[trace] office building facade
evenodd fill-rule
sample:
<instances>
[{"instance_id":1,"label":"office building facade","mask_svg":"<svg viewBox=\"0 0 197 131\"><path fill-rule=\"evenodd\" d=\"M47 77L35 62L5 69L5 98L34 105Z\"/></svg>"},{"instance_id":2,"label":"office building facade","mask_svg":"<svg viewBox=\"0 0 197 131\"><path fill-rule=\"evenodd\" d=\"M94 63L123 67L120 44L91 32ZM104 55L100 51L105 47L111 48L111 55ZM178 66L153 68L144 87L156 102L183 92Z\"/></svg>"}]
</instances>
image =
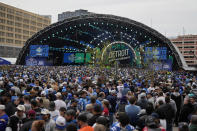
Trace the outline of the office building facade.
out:
<instances>
[{"instance_id":1,"label":"office building facade","mask_svg":"<svg viewBox=\"0 0 197 131\"><path fill-rule=\"evenodd\" d=\"M182 36L178 36L177 38L171 39L171 42L177 46L183 56L185 60L189 67L190 66L196 66L197 64L197 35L184 35Z\"/></svg>"},{"instance_id":2,"label":"office building facade","mask_svg":"<svg viewBox=\"0 0 197 131\"><path fill-rule=\"evenodd\" d=\"M51 20L50 16L43 16L33 13L5 4L0 2L0 57L17 57L21 48L24 46L25 41L37 32L51 24Z\"/></svg>"},{"instance_id":3,"label":"office building facade","mask_svg":"<svg viewBox=\"0 0 197 131\"><path fill-rule=\"evenodd\" d=\"M73 12L69 11L61 13L62 14L58 14L58 21L61 21L68 18L75 17L83 15L87 15L92 13L87 11L89 10L78 9L80 10L76 10Z\"/></svg>"}]
</instances>

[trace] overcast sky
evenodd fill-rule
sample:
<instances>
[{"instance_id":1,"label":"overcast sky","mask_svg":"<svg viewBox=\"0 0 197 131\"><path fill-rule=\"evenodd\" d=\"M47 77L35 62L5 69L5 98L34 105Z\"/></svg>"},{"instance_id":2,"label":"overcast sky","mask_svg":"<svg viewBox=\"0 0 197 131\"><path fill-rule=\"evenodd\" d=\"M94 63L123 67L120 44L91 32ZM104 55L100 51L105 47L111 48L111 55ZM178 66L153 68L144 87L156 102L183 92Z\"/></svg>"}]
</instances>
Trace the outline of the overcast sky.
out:
<instances>
[{"instance_id":1,"label":"overcast sky","mask_svg":"<svg viewBox=\"0 0 197 131\"><path fill-rule=\"evenodd\" d=\"M184 34L183 27L185 30L185 34L197 34L197 0L1 0L1 2L32 12L39 14L46 15L52 15L52 23L57 22L58 14L67 11L73 11L79 9L86 9L90 12L100 13L107 14L111 14L126 17L145 24L155 29L164 35L168 36L175 36Z\"/></svg>"}]
</instances>

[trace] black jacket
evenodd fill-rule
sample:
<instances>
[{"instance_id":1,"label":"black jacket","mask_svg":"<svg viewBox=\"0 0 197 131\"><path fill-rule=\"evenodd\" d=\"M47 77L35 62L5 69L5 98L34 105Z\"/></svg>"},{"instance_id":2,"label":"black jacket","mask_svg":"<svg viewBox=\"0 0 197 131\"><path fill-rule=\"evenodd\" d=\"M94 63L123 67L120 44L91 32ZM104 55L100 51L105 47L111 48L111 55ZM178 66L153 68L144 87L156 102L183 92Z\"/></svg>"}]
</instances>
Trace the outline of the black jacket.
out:
<instances>
[{"instance_id":1,"label":"black jacket","mask_svg":"<svg viewBox=\"0 0 197 131\"><path fill-rule=\"evenodd\" d=\"M89 119L88 124L89 126L93 126L96 122L97 118L101 116L101 114L98 114L93 116Z\"/></svg>"},{"instance_id":2,"label":"black jacket","mask_svg":"<svg viewBox=\"0 0 197 131\"><path fill-rule=\"evenodd\" d=\"M31 129L32 125L32 123L36 120L34 119L29 119L28 121L24 123L20 130L21 131L29 131Z\"/></svg>"},{"instance_id":3,"label":"black jacket","mask_svg":"<svg viewBox=\"0 0 197 131\"><path fill-rule=\"evenodd\" d=\"M166 104L164 104L159 107L156 111L156 113L160 114L159 115L159 118L162 119L166 119L167 122L172 122L172 120L175 116L175 112L172 106L168 103Z\"/></svg>"},{"instance_id":4,"label":"black jacket","mask_svg":"<svg viewBox=\"0 0 197 131\"><path fill-rule=\"evenodd\" d=\"M18 119L20 118L16 115L16 112L15 115L12 115L9 120L8 123L7 127L9 127L13 130L11 131L18 131L18 127L20 130L23 125L27 120L24 116L22 119Z\"/></svg>"}]
</instances>

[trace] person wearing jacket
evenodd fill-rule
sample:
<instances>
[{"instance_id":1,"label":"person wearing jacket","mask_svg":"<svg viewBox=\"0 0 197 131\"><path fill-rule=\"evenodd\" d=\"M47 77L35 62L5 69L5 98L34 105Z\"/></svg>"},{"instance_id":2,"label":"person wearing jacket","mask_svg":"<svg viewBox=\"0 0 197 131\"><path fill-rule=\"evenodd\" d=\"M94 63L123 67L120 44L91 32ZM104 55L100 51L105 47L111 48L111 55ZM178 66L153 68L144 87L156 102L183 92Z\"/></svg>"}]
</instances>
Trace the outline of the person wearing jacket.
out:
<instances>
[{"instance_id":1,"label":"person wearing jacket","mask_svg":"<svg viewBox=\"0 0 197 131\"><path fill-rule=\"evenodd\" d=\"M162 119L164 117L165 120L166 118L166 128L167 126L166 131L172 131L173 121L173 120L175 116L175 112L173 108L170 103L170 97L166 96L168 97L165 97L165 101L166 103L161 105L156 111L156 113L158 113L160 118Z\"/></svg>"},{"instance_id":2,"label":"person wearing jacket","mask_svg":"<svg viewBox=\"0 0 197 131\"><path fill-rule=\"evenodd\" d=\"M24 105L18 105L17 108L17 112L13 115L11 116L8 122L8 124L6 130L7 131L19 131L22 127L24 123L25 123L27 119L26 120L26 116L24 112L25 112L25 108Z\"/></svg>"},{"instance_id":3,"label":"person wearing jacket","mask_svg":"<svg viewBox=\"0 0 197 131\"><path fill-rule=\"evenodd\" d=\"M29 131L31 129L32 125L32 124L36 119L36 112L33 110L29 110L28 113L28 119L23 125L20 130L21 131Z\"/></svg>"},{"instance_id":4,"label":"person wearing jacket","mask_svg":"<svg viewBox=\"0 0 197 131\"><path fill-rule=\"evenodd\" d=\"M46 121L45 122L45 123L44 127L45 131L54 131L55 129L55 121L50 118L50 114L49 110L45 109L43 109L41 110L42 120Z\"/></svg>"}]
</instances>

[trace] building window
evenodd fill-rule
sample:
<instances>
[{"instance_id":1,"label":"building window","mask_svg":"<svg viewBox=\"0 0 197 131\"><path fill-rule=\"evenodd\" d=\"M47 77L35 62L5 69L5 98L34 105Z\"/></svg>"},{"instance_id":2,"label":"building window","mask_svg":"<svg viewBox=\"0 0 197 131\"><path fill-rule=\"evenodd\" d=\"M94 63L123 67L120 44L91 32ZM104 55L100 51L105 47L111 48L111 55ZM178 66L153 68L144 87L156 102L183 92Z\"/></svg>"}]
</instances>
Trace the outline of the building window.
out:
<instances>
[{"instance_id":1,"label":"building window","mask_svg":"<svg viewBox=\"0 0 197 131\"><path fill-rule=\"evenodd\" d=\"M25 24L29 24L29 20L27 19L23 19L23 21Z\"/></svg>"},{"instance_id":2,"label":"building window","mask_svg":"<svg viewBox=\"0 0 197 131\"><path fill-rule=\"evenodd\" d=\"M172 42L175 44L181 44L183 42Z\"/></svg>"},{"instance_id":3,"label":"building window","mask_svg":"<svg viewBox=\"0 0 197 131\"><path fill-rule=\"evenodd\" d=\"M194 56L184 56L184 58L194 58Z\"/></svg>"},{"instance_id":4,"label":"building window","mask_svg":"<svg viewBox=\"0 0 197 131\"><path fill-rule=\"evenodd\" d=\"M183 48L194 48L194 46L186 46Z\"/></svg>"},{"instance_id":5,"label":"building window","mask_svg":"<svg viewBox=\"0 0 197 131\"><path fill-rule=\"evenodd\" d=\"M36 22L35 21L31 21L32 26L33 25L36 25Z\"/></svg>"},{"instance_id":6,"label":"building window","mask_svg":"<svg viewBox=\"0 0 197 131\"><path fill-rule=\"evenodd\" d=\"M39 31L43 28L37 28L37 31Z\"/></svg>"},{"instance_id":7,"label":"building window","mask_svg":"<svg viewBox=\"0 0 197 131\"><path fill-rule=\"evenodd\" d=\"M14 18L14 16L12 15L7 14L7 18L13 20Z\"/></svg>"},{"instance_id":8,"label":"building window","mask_svg":"<svg viewBox=\"0 0 197 131\"><path fill-rule=\"evenodd\" d=\"M14 25L14 22L12 21L7 21L7 24L10 25Z\"/></svg>"},{"instance_id":9,"label":"building window","mask_svg":"<svg viewBox=\"0 0 197 131\"><path fill-rule=\"evenodd\" d=\"M1 25L0 24L0 29L3 30L5 30L5 26Z\"/></svg>"},{"instance_id":10,"label":"building window","mask_svg":"<svg viewBox=\"0 0 197 131\"><path fill-rule=\"evenodd\" d=\"M11 27L7 27L7 31L13 31L13 28Z\"/></svg>"},{"instance_id":11,"label":"building window","mask_svg":"<svg viewBox=\"0 0 197 131\"><path fill-rule=\"evenodd\" d=\"M22 38L22 36L17 34L15 34L15 38L20 39Z\"/></svg>"},{"instance_id":12,"label":"building window","mask_svg":"<svg viewBox=\"0 0 197 131\"><path fill-rule=\"evenodd\" d=\"M193 41L186 41L183 43L187 43L190 44L195 42Z\"/></svg>"},{"instance_id":13,"label":"building window","mask_svg":"<svg viewBox=\"0 0 197 131\"><path fill-rule=\"evenodd\" d=\"M13 37L13 33L6 33L6 36L9 37Z\"/></svg>"},{"instance_id":14,"label":"building window","mask_svg":"<svg viewBox=\"0 0 197 131\"><path fill-rule=\"evenodd\" d=\"M11 9L7 8L7 12L13 14L14 13L14 9Z\"/></svg>"},{"instance_id":15,"label":"building window","mask_svg":"<svg viewBox=\"0 0 197 131\"><path fill-rule=\"evenodd\" d=\"M9 43L13 43L13 40L11 39L6 39L6 42Z\"/></svg>"},{"instance_id":16,"label":"building window","mask_svg":"<svg viewBox=\"0 0 197 131\"><path fill-rule=\"evenodd\" d=\"M23 24L23 28L29 29L29 25L27 25Z\"/></svg>"},{"instance_id":17,"label":"building window","mask_svg":"<svg viewBox=\"0 0 197 131\"><path fill-rule=\"evenodd\" d=\"M22 20L22 18L20 17L15 17L15 20L21 22Z\"/></svg>"},{"instance_id":18,"label":"building window","mask_svg":"<svg viewBox=\"0 0 197 131\"><path fill-rule=\"evenodd\" d=\"M5 13L0 12L0 17L5 17Z\"/></svg>"},{"instance_id":19,"label":"building window","mask_svg":"<svg viewBox=\"0 0 197 131\"><path fill-rule=\"evenodd\" d=\"M5 20L4 19L0 19L0 23L5 23Z\"/></svg>"},{"instance_id":20,"label":"building window","mask_svg":"<svg viewBox=\"0 0 197 131\"><path fill-rule=\"evenodd\" d=\"M0 30L0 36L5 36L5 32L1 32Z\"/></svg>"},{"instance_id":21,"label":"building window","mask_svg":"<svg viewBox=\"0 0 197 131\"><path fill-rule=\"evenodd\" d=\"M6 11L6 8L2 6L0 6L0 10L2 11Z\"/></svg>"},{"instance_id":22,"label":"building window","mask_svg":"<svg viewBox=\"0 0 197 131\"><path fill-rule=\"evenodd\" d=\"M31 35L35 34L35 32L30 32L30 36Z\"/></svg>"},{"instance_id":23,"label":"building window","mask_svg":"<svg viewBox=\"0 0 197 131\"><path fill-rule=\"evenodd\" d=\"M5 42L5 38L0 38L0 42Z\"/></svg>"},{"instance_id":24,"label":"building window","mask_svg":"<svg viewBox=\"0 0 197 131\"><path fill-rule=\"evenodd\" d=\"M21 44L21 41L19 40L15 40L15 44Z\"/></svg>"},{"instance_id":25,"label":"building window","mask_svg":"<svg viewBox=\"0 0 197 131\"><path fill-rule=\"evenodd\" d=\"M29 37L27 36L23 36L23 39L27 40Z\"/></svg>"},{"instance_id":26,"label":"building window","mask_svg":"<svg viewBox=\"0 0 197 131\"><path fill-rule=\"evenodd\" d=\"M18 16L22 16L23 14L23 13L19 11L15 11L15 14Z\"/></svg>"},{"instance_id":27,"label":"building window","mask_svg":"<svg viewBox=\"0 0 197 131\"><path fill-rule=\"evenodd\" d=\"M30 29L36 31L36 27L32 26L31 25Z\"/></svg>"},{"instance_id":28,"label":"building window","mask_svg":"<svg viewBox=\"0 0 197 131\"><path fill-rule=\"evenodd\" d=\"M33 20L36 20L36 17L35 16L31 16L32 21Z\"/></svg>"},{"instance_id":29,"label":"building window","mask_svg":"<svg viewBox=\"0 0 197 131\"><path fill-rule=\"evenodd\" d=\"M194 63L194 61L186 61L186 63Z\"/></svg>"},{"instance_id":30,"label":"building window","mask_svg":"<svg viewBox=\"0 0 197 131\"><path fill-rule=\"evenodd\" d=\"M41 23L37 23L37 26L42 27L42 24Z\"/></svg>"},{"instance_id":31,"label":"building window","mask_svg":"<svg viewBox=\"0 0 197 131\"><path fill-rule=\"evenodd\" d=\"M15 32L21 33L23 31L21 29L15 28Z\"/></svg>"},{"instance_id":32,"label":"building window","mask_svg":"<svg viewBox=\"0 0 197 131\"><path fill-rule=\"evenodd\" d=\"M27 35L29 35L29 31L23 30L23 33Z\"/></svg>"},{"instance_id":33,"label":"building window","mask_svg":"<svg viewBox=\"0 0 197 131\"><path fill-rule=\"evenodd\" d=\"M22 27L22 24L20 23L15 23L15 26L20 27Z\"/></svg>"},{"instance_id":34,"label":"building window","mask_svg":"<svg viewBox=\"0 0 197 131\"><path fill-rule=\"evenodd\" d=\"M29 19L30 17L30 15L29 15L25 13L24 13L23 17L24 15L24 17Z\"/></svg>"},{"instance_id":35,"label":"building window","mask_svg":"<svg viewBox=\"0 0 197 131\"><path fill-rule=\"evenodd\" d=\"M188 53L193 54L195 52L193 51L184 51L184 53Z\"/></svg>"}]
</instances>

